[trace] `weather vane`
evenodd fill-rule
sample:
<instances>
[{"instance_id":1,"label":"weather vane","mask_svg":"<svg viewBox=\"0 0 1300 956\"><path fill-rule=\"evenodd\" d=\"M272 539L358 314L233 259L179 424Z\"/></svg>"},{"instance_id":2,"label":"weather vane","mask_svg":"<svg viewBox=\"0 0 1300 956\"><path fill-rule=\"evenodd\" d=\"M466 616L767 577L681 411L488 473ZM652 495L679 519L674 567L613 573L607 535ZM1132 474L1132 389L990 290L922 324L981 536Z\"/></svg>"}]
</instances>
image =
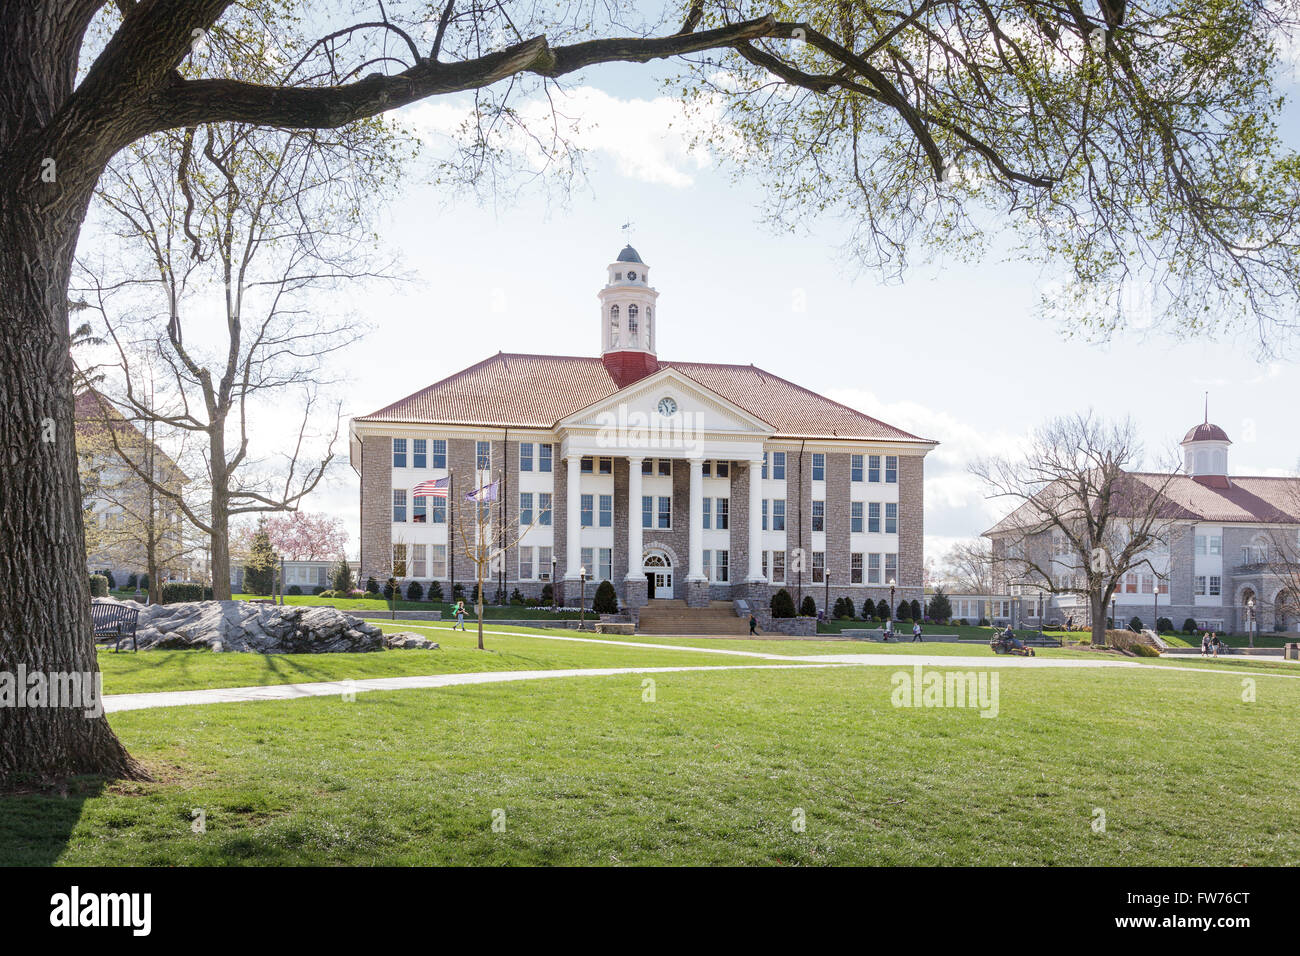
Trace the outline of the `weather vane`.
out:
<instances>
[{"instance_id":1,"label":"weather vane","mask_svg":"<svg viewBox=\"0 0 1300 956\"><path fill-rule=\"evenodd\" d=\"M634 224L633 222L629 220L622 225L621 229L625 234L625 240L630 246L631 242L632 231Z\"/></svg>"}]
</instances>

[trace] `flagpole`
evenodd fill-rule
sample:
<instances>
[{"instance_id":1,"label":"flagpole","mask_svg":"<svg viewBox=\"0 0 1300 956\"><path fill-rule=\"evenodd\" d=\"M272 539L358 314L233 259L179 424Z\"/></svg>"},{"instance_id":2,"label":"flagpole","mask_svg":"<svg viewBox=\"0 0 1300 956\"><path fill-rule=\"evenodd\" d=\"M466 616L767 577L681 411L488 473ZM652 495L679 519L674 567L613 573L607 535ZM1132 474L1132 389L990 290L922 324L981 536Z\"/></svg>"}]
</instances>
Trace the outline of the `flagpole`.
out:
<instances>
[{"instance_id":1,"label":"flagpole","mask_svg":"<svg viewBox=\"0 0 1300 956\"><path fill-rule=\"evenodd\" d=\"M449 563L450 587L450 592L447 597L454 607L455 600L454 596L455 590L455 552L454 531L455 527L454 510L454 469L448 468L448 511L447 534L447 550Z\"/></svg>"}]
</instances>

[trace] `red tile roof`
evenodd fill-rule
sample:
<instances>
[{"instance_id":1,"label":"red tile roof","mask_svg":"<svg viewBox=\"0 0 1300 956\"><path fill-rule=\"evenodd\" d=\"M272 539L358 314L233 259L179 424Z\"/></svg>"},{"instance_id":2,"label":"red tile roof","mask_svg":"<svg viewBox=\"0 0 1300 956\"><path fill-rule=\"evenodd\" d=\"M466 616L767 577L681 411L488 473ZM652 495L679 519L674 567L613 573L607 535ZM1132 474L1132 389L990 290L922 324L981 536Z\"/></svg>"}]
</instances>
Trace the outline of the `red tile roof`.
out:
<instances>
[{"instance_id":1,"label":"red tile roof","mask_svg":"<svg viewBox=\"0 0 1300 956\"><path fill-rule=\"evenodd\" d=\"M1162 490L1169 506L1161 510L1165 517L1184 521L1300 524L1300 478L1250 476L1208 479L1194 476L1136 472L1129 475L1156 490ZM1037 520L1032 502L1021 505L983 534L993 536L1029 527Z\"/></svg>"},{"instance_id":2,"label":"red tile roof","mask_svg":"<svg viewBox=\"0 0 1300 956\"><path fill-rule=\"evenodd\" d=\"M355 421L362 422L457 424L548 428L574 412L621 390L601 358L499 353ZM846 438L921 443L932 443L751 365L658 361L660 369L669 367L772 426L781 438Z\"/></svg>"}]
</instances>

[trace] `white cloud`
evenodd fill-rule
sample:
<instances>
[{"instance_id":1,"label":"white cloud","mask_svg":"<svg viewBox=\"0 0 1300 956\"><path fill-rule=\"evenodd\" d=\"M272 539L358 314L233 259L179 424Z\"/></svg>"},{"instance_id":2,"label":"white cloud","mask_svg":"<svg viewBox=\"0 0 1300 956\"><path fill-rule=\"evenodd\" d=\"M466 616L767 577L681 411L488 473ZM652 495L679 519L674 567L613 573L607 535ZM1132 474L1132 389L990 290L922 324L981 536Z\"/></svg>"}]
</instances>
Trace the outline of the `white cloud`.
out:
<instances>
[{"instance_id":1,"label":"white cloud","mask_svg":"<svg viewBox=\"0 0 1300 956\"><path fill-rule=\"evenodd\" d=\"M549 139L553 125L564 138L584 152L605 155L620 175L639 182L682 189L694 185L693 173L713 165L708 148L692 145L692 140L712 119L712 113L697 114L684 109L680 101L668 97L623 99L591 86L584 86L553 93L550 99L536 96L516 105L521 120L542 139ZM403 112L403 120L427 137L456 138L472 116L472 107L445 101L425 101ZM500 145L538 170L547 160L539 146L516 127L500 127Z\"/></svg>"}]
</instances>

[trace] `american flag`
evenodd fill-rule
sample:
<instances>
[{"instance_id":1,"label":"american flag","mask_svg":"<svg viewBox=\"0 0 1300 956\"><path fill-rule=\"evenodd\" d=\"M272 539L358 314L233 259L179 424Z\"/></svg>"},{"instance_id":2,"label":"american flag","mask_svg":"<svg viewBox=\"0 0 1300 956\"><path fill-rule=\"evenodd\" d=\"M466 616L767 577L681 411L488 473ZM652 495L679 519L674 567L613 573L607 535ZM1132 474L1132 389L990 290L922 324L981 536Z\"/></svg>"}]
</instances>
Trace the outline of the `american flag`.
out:
<instances>
[{"instance_id":1,"label":"american flag","mask_svg":"<svg viewBox=\"0 0 1300 956\"><path fill-rule=\"evenodd\" d=\"M412 491L413 497L424 497L447 498L450 481L450 476L434 480L426 480L416 485Z\"/></svg>"}]
</instances>

